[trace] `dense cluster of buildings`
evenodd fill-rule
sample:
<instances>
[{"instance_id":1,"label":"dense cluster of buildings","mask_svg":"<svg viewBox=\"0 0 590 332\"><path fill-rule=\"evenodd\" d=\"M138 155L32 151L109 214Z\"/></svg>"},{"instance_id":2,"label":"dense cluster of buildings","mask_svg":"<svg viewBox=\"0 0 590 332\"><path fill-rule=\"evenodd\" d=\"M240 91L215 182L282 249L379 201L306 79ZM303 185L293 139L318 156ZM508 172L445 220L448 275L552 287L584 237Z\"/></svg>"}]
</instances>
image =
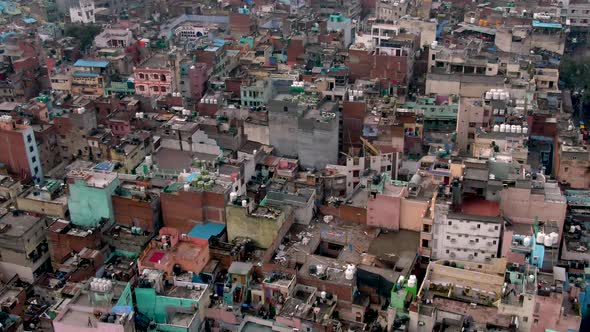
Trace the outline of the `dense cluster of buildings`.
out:
<instances>
[{"instance_id":1,"label":"dense cluster of buildings","mask_svg":"<svg viewBox=\"0 0 590 332\"><path fill-rule=\"evenodd\" d=\"M560 62L573 46L584 42L590 23L590 1L468 1L438 2L416 0L202 1L166 0L0 0L0 331L187 331L420 331L589 332L590 328L590 153L583 109L577 96L584 91L568 91L560 80Z\"/></svg>"}]
</instances>

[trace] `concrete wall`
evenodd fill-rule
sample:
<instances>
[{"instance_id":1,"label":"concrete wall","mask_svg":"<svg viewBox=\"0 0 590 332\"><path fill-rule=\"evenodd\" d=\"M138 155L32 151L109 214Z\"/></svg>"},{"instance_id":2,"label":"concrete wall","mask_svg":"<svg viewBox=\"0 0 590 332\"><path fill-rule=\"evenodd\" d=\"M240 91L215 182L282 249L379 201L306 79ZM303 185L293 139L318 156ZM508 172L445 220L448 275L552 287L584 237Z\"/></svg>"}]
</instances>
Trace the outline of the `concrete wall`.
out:
<instances>
[{"instance_id":1,"label":"concrete wall","mask_svg":"<svg viewBox=\"0 0 590 332\"><path fill-rule=\"evenodd\" d=\"M244 132L248 139L248 140L261 143L261 144L270 145L269 134L270 136L269 126L266 124L260 124L246 121L244 124Z\"/></svg>"},{"instance_id":2,"label":"concrete wall","mask_svg":"<svg viewBox=\"0 0 590 332\"><path fill-rule=\"evenodd\" d=\"M535 216L542 221L557 221L560 229L562 229L567 207L566 202L557 202L545 201L544 195L532 195L529 189L515 188L508 188L501 191L500 208L504 216L508 217L515 222L530 224L534 223Z\"/></svg>"},{"instance_id":3,"label":"concrete wall","mask_svg":"<svg viewBox=\"0 0 590 332\"><path fill-rule=\"evenodd\" d=\"M329 164L335 164L338 162L339 140L339 120L338 117L327 122L319 122L314 119L300 119L297 134L297 151L301 167L310 167L318 169L322 169Z\"/></svg>"},{"instance_id":4,"label":"concrete wall","mask_svg":"<svg viewBox=\"0 0 590 332\"><path fill-rule=\"evenodd\" d=\"M374 199L370 194L367 203L367 225L369 226L385 228L385 229L398 231L400 227L400 223L401 207L403 198L384 195L378 195Z\"/></svg>"},{"instance_id":5,"label":"concrete wall","mask_svg":"<svg viewBox=\"0 0 590 332\"><path fill-rule=\"evenodd\" d=\"M17 205L19 209L23 211L32 212L49 216L54 217L64 218L68 208L67 204L63 204L60 202L46 201L31 199L24 197L17 197Z\"/></svg>"},{"instance_id":6,"label":"concrete wall","mask_svg":"<svg viewBox=\"0 0 590 332\"><path fill-rule=\"evenodd\" d=\"M228 240L230 242L236 238L242 236L246 236L252 239L259 248L267 248L272 245L278 232L285 220L285 214L281 213L278 217L274 219L262 217L256 217L246 214L246 208L240 206L228 205L226 209L227 228Z\"/></svg>"},{"instance_id":7,"label":"concrete wall","mask_svg":"<svg viewBox=\"0 0 590 332\"><path fill-rule=\"evenodd\" d=\"M401 201L400 229L415 231L420 232L422 229L422 222L424 214L428 208L428 201L422 200L415 200L406 198Z\"/></svg>"},{"instance_id":8,"label":"concrete wall","mask_svg":"<svg viewBox=\"0 0 590 332\"><path fill-rule=\"evenodd\" d=\"M297 144L298 126L296 106L294 104L275 101L269 101L269 143L274 147L277 154L284 156L297 157ZM287 112L283 111L283 107L287 107Z\"/></svg>"},{"instance_id":9,"label":"concrete wall","mask_svg":"<svg viewBox=\"0 0 590 332\"><path fill-rule=\"evenodd\" d=\"M69 189L68 202L72 223L81 226L96 226L102 218L106 218L112 221L114 220L114 212L112 204L112 196L115 190L119 185L119 180L117 176L110 184L103 188L100 188L87 186L86 182L81 180L77 180L73 183L69 185Z\"/></svg>"}]
</instances>

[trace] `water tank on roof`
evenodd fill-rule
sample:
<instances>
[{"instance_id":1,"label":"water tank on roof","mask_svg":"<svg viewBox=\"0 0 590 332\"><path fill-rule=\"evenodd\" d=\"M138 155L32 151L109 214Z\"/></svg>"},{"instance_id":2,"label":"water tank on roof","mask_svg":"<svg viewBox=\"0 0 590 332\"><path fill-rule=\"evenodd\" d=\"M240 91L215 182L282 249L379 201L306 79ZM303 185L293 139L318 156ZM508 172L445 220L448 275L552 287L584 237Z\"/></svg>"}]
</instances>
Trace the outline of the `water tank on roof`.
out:
<instances>
[{"instance_id":1,"label":"water tank on roof","mask_svg":"<svg viewBox=\"0 0 590 332\"><path fill-rule=\"evenodd\" d=\"M505 124L501 124L499 128L500 133L501 132L505 132L506 130L506 126Z\"/></svg>"},{"instance_id":2,"label":"water tank on roof","mask_svg":"<svg viewBox=\"0 0 590 332\"><path fill-rule=\"evenodd\" d=\"M475 17L471 17L469 20L470 25L471 24L475 24L475 19L476 21Z\"/></svg>"},{"instance_id":3,"label":"water tank on roof","mask_svg":"<svg viewBox=\"0 0 590 332\"><path fill-rule=\"evenodd\" d=\"M320 275L324 273L325 269L325 267L323 265L319 264L316 266L317 270L317 274Z\"/></svg>"},{"instance_id":4,"label":"water tank on roof","mask_svg":"<svg viewBox=\"0 0 590 332\"><path fill-rule=\"evenodd\" d=\"M555 232L551 232L549 236L552 242L553 247L554 246L558 245L559 239L559 234Z\"/></svg>"},{"instance_id":5,"label":"water tank on roof","mask_svg":"<svg viewBox=\"0 0 590 332\"><path fill-rule=\"evenodd\" d=\"M492 93L492 99L494 100L498 100L500 97L500 92L496 91Z\"/></svg>"},{"instance_id":6,"label":"water tank on roof","mask_svg":"<svg viewBox=\"0 0 590 332\"><path fill-rule=\"evenodd\" d=\"M417 279L415 275L410 275L408 282L408 287L411 288L415 287L417 283Z\"/></svg>"},{"instance_id":7,"label":"water tank on roof","mask_svg":"<svg viewBox=\"0 0 590 332\"><path fill-rule=\"evenodd\" d=\"M242 207L247 207L248 205L248 201L244 199L243 201L242 199Z\"/></svg>"},{"instance_id":8,"label":"water tank on roof","mask_svg":"<svg viewBox=\"0 0 590 332\"><path fill-rule=\"evenodd\" d=\"M354 273L355 275L356 270L355 266L351 264L350 263L347 267L347 268L345 271L345 279L350 280L352 280L354 277Z\"/></svg>"},{"instance_id":9,"label":"water tank on roof","mask_svg":"<svg viewBox=\"0 0 590 332\"><path fill-rule=\"evenodd\" d=\"M553 244L553 240L550 235L551 234L547 235L546 235L544 239L544 243L542 243L546 246L552 246Z\"/></svg>"},{"instance_id":10,"label":"water tank on roof","mask_svg":"<svg viewBox=\"0 0 590 332\"><path fill-rule=\"evenodd\" d=\"M511 133L515 133L517 132L516 127L516 125L511 125L511 129L510 131Z\"/></svg>"},{"instance_id":11,"label":"water tank on roof","mask_svg":"<svg viewBox=\"0 0 590 332\"><path fill-rule=\"evenodd\" d=\"M239 195L235 192L231 192L230 195L230 202L232 202L232 203L236 201L238 196Z\"/></svg>"},{"instance_id":12,"label":"water tank on roof","mask_svg":"<svg viewBox=\"0 0 590 332\"><path fill-rule=\"evenodd\" d=\"M525 134L529 133L528 132L528 128L527 127L523 127L522 129L522 133Z\"/></svg>"},{"instance_id":13,"label":"water tank on roof","mask_svg":"<svg viewBox=\"0 0 590 332\"><path fill-rule=\"evenodd\" d=\"M542 232L538 232L536 238L536 243L539 244L543 244L545 239L545 234Z\"/></svg>"},{"instance_id":14,"label":"water tank on roof","mask_svg":"<svg viewBox=\"0 0 590 332\"><path fill-rule=\"evenodd\" d=\"M524 237L523 241L523 245L526 247L530 247L531 243L531 237L529 236L525 236L527 237Z\"/></svg>"},{"instance_id":15,"label":"water tank on roof","mask_svg":"<svg viewBox=\"0 0 590 332\"><path fill-rule=\"evenodd\" d=\"M516 128L516 132L520 134L521 132L522 134L522 127L519 125L517 125Z\"/></svg>"},{"instance_id":16,"label":"water tank on roof","mask_svg":"<svg viewBox=\"0 0 590 332\"><path fill-rule=\"evenodd\" d=\"M493 132L499 132L500 130L500 126L496 124L496 125L493 126Z\"/></svg>"},{"instance_id":17,"label":"water tank on roof","mask_svg":"<svg viewBox=\"0 0 590 332\"><path fill-rule=\"evenodd\" d=\"M492 99L492 93L493 92L489 91L485 93L485 99L488 100Z\"/></svg>"}]
</instances>

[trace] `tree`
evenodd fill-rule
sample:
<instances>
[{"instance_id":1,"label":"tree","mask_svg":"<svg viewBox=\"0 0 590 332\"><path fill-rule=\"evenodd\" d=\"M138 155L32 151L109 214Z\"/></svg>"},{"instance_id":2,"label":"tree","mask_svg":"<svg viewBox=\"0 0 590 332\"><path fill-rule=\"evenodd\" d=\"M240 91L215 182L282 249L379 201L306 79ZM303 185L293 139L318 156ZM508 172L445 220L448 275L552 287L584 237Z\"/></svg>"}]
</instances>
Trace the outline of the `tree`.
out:
<instances>
[{"instance_id":1,"label":"tree","mask_svg":"<svg viewBox=\"0 0 590 332\"><path fill-rule=\"evenodd\" d=\"M74 24L70 24L65 26L65 36L77 38L80 42L80 49L83 51L93 44L94 39L102 30L101 26L93 25Z\"/></svg>"},{"instance_id":2,"label":"tree","mask_svg":"<svg viewBox=\"0 0 590 332\"><path fill-rule=\"evenodd\" d=\"M566 56L561 60L560 67L560 80L564 83L565 87L571 90L573 96L579 96L580 100L583 104L590 104L590 98L590 56L575 58Z\"/></svg>"}]
</instances>

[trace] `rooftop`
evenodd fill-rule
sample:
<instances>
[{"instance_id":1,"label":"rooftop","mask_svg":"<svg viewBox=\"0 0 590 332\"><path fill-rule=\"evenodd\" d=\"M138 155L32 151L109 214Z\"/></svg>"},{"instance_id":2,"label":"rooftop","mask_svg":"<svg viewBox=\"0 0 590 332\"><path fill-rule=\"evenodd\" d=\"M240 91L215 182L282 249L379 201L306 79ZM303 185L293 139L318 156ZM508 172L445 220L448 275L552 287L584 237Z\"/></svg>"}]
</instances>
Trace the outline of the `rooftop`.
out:
<instances>
[{"instance_id":1,"label":"rooftop","mask_svg":"<svg viewBox=\"0 0 590 332\"><path fill-rule=\"evenodd\" d=\"M81 59L80 59L75 62L73 66L76 67L90 67L101 68L105 68L109 65L109 61L88 60Z\"/></svg>"},{"instance_id":2,"label":"rooftop","mask_svg":"<svg viewBox=\"0 0 590 332\"><path fill-rule=\"evenodd\" d=\"M36 224L40 222L41 218L31 215L25 214L21 212L17 214L12 213L8 213L0 218L0 237L19 238L27 232Z\"/></svg>"},{"instance_id":3,"label":"rooftop","mask_svg":"<svg viewBox=\"0 0 590 332\"><path fill-rule=\"evenodd\" d=\"M100 188L104 188L110 185L114 181L118 178L118 174L113 172L108 172L93 170L71 170L68 174L68 178L73 181L80 180L85 182L87 186L91 187Z\"/></svg>"}]
</instances>

